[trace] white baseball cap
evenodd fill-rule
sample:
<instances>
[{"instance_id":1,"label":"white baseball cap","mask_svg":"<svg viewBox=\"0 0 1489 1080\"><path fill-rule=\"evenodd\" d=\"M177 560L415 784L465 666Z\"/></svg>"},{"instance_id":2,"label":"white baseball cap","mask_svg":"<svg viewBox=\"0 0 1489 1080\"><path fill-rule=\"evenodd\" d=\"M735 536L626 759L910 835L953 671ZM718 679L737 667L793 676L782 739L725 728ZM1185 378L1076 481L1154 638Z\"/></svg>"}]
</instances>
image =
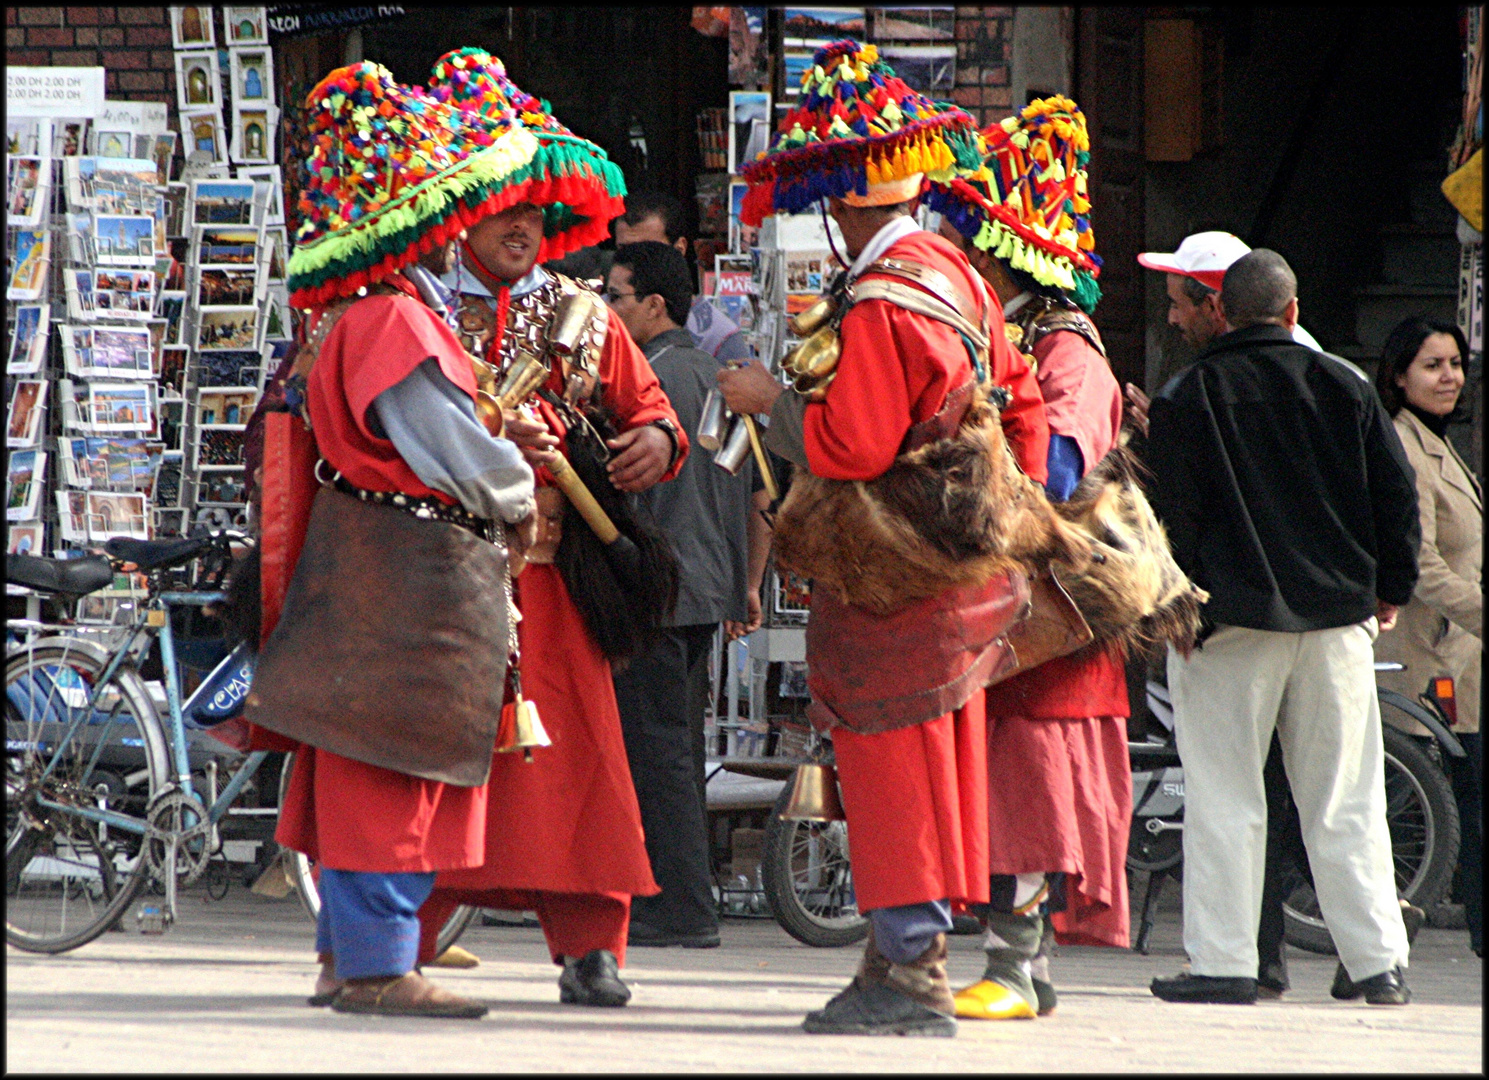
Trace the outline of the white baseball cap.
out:
<instances>
[{"instance_id":1,"label":"white baseball cap","mask_svg":"<svg viewBox=\"0 0 1489 1080\"><path fill-rule=\"evenodd\" d=\"M1252 250L1246 243L1229 232L1211 231L1187 236L1174 253L1142 253L1137 256L1138 262L1145 268L1190 277L1215 290L1221 289L1225 272L1233 263Z\"/></svg>"}]
</instances>

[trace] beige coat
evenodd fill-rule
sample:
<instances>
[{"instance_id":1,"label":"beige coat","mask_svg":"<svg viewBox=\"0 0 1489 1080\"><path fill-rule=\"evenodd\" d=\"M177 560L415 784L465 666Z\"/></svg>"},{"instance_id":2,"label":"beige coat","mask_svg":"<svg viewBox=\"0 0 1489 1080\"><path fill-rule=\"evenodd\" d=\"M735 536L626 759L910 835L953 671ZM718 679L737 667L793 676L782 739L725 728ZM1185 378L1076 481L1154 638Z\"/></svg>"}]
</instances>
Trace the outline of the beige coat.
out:
<instances>
[{"instance_id":1,"label":"beige coat","mask_svg":"<svg viewBox=\"0 0 1489 1080\"><path fill-rule=\"evenodd\" d=\"M1397 628L1377 638L1376 659L1405 663L1407 672L1380 675L1379 682L1416 700L1432 677L1449 676L1455 679L1459 731L1478 732L1479 695L1482 670L1482 496L1479 486L1451 445L1428 430L1409 410L1402 409L1393 421L1417 478L1422 540L1419 557L1420 575L1411 602L1401 609Z\"/></svg>"}]
</instances>

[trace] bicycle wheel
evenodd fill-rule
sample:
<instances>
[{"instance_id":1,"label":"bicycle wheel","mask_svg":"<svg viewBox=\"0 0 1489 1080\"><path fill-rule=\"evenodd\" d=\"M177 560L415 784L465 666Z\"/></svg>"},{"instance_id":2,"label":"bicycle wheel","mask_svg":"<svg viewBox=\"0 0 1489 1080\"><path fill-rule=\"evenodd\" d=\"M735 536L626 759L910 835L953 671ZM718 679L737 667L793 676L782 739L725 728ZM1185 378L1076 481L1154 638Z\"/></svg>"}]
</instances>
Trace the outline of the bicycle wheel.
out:
<instances>
[{"instance_id":1,"label":"bicycle wheel","mask_svg":"<svg viewBox=\"0 0 1489 1080\"><path fill-rule=\"evenodd\" d=\"M1426 908L1436 904L1449 886L1458 855L1460 823L1450 781L1416 739L1395 728L1387 721L1383 728L1387 809L1398 895L1410 903ZM1285 939L1297 947L1324 954L1337 952L1320 910L1315 893L1300 874L1284 905ZM1382 702L1383 718L1395 707Z\"/></svg>"},{"instance_id":2,"label":"bicycle wheel","mask_svg":"<svg viewBox=\"0 0 1489 1080\"><path fill-rule=\"evenodd\" d=\"M783 820L780 816L790 801L793 786L787 783L778 798L766 826L761 863L762 883L772 915L793 938L816 947L839 947L859 942L868 934L868 919L858 912L853 887L846 821L822 822Z\"/></svg>"},{"instance_id":3,"label":"bicycle wheel","mask_svg":"<svg viewBox=\"0 0 1489 1080\"><path fill-rule=\"evenodd\" d=\"M33 952L57 953L80 947L117 923L149 875L141 851L141 835L93 822L68 808L101 807L138 817L167 776L164 736L144 686L132 670L121 669L95 694L107 657L88 642L48 639L15 649L8 658L6 673L6 942Z\"/></svg>"},{"instance_id":4,"label":"bicycle wheel","mask_svg":"<svg viewBox=\"0 0 1489 1080\"><path fill-rule=\"evenodd\" d=\"M286 872L305 910L313 921L318 919L321 905L317 882L318 872L315 862L303 853L289 849L284 849ZM475 906L460 905L448 918L436 939L436 956L456 942L469 926L479 910ZM282 810L295 755L286 754L280 777L279 805Z\"/></svg>"}]
</instances>

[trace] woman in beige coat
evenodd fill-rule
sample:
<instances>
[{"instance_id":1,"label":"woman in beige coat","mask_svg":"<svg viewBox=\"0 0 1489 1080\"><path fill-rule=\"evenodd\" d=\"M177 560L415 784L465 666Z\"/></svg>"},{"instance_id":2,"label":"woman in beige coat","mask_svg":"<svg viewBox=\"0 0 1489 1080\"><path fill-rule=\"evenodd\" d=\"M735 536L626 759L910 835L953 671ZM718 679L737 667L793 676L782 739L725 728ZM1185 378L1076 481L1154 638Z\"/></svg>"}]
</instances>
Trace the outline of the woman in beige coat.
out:
<instances>
[{"instance_id":1,"label":"woman in beige coat","mask_svg":"<svg viewBox=\"0 0 1489 1080\"><path fill-rule=\"evenodd\" d=\"M1413 318L1396 327L1387 342L1375 382L1416 474L1422 535L1419 580L1410 603L1401 609L1397 627L1376 640L1376 659L1406 664L1406 671L1380 675L1380 683L1416 699L1432 679L1446 676L1455 680L1457 720L1453 727L1469 754L1467 762L1450 758L1461 821L1460 875L1472 948L1482 956L1481 796L1482 754L1479 730L1479 706L1482 665L1482 496L1479 484L1446 437L1447 422L1464 386L1465 340L1456 326Z\"/></svg>"}]
</instances>

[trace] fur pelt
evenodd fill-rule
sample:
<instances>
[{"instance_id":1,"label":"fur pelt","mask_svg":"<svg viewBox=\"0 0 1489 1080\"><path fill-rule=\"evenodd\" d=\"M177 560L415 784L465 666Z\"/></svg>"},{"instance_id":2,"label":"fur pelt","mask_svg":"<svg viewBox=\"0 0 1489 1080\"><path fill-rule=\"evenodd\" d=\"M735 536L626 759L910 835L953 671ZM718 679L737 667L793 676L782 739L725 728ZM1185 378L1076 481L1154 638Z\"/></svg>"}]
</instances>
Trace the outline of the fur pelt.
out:
<instances>
[{"instance_id":1,"label":"fur pelt","mask_svg":"<svg viewBox=\"0 0 1489 1080\"><path fill-rule=\"evenodd\" d=\"M1173 559L1165 532L1143 494L1139 478L1142 465L1127 447L1125 438L1086 475L1066 503L1055 504L1056 512L1089 540L1093 558L1084 566L1062 571L1061 580L1095 635L1091 650L1115 642L1142 653L1167 642L1186 652L1192 645L1199 626L1200 608L1210 597L1191 583Z\"/></svg>"},{"instance_id":2,"label":"fur pelt","mask_svg":"<svg viewBox=\"0 0 1489 1080\"><path fill-rule=\"evenodd\" d=\"M566 500L562 531L554 562L583 620L604 655L617 667L650 649L662 623L675 607L678 587L678 567L672 548L643 503L613 487L605 470L606 452L586 425L571 425L567 437L570 464L624 537L634 543L638 555L634 564L620 567L573 505ZM602 409L586 409L585 414L602 439L612 438L618 431Z\"/></svg>"},{"instance_id":3,"label":"fur pelt","mask_svg":"<svg viewBox=\"0 0 1489 1080\"><path fill-rule=\"evenodd\" d=\"M839 481L817 477L799 468L775 524L775 553L779 564L813 580L813 587L830 589L844 602L883 614L954 587L981 585L1004 571L1041 572L1055 559L1073 568L1089 560L1089 545L1076 529L1056 515L1041 488L1020 471L1005 441L997 410L981 391L966 412L956 435L899 456L887 472L871 481Z\"/></svg>"}]
</instances>

